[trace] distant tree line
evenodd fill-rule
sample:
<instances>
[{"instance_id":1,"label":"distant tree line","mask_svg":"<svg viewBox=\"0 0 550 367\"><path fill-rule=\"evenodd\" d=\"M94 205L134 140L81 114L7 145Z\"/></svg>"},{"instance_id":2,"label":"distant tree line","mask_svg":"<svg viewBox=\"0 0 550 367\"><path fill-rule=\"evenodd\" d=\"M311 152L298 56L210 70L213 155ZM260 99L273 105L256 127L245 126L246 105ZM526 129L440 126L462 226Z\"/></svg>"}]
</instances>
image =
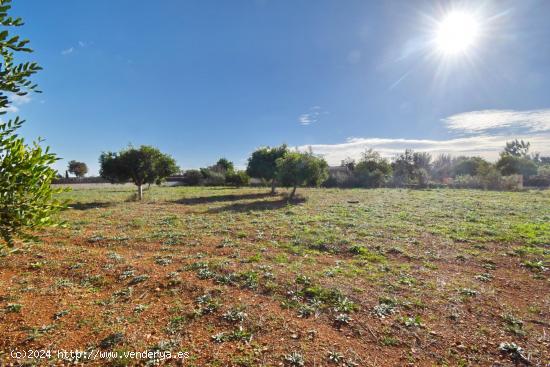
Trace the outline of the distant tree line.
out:
<instances>
[{"instance_id":1,"label":"distant tree line","mask_svg":"<svg viewBox=\"0 0 550 367\"><path fill-rule=\"evenodd\" d=\"M429 153L407 150L403 153L396 156L391 162L372 150L367 150L358 161L349 158L341 162L340 167L332 167L329 178L323 185L329 187L416 187L423 188L431 186L446 185L453 187L493 189L516 189L519 183L516 177L521 177L526 186L550 187L550 157L543 157L538 154L529 154L530 143L520 140L514 140L506 144L497 162L493 164L480 157L468 157L464 156L454 157L447 154L441 154L434 159Z\"/></svg>"},{"instance_id":2,"label":"distant tree line","mask_svg":"<svg viewBox=\"0 0 550 367\"><path fill-rule=\"evenodd\" d=\"M111 152L103 153L100 158L100 175L103 180L113 183L133 182L137 187L137 198L143 198L143 185L159 184L168 179L190 186L228 186L241 187L253 184L271 187L271 193L275 194L277 185L291 188L290 199L294 197L297 188L302 186L317 187L364 188L397 187L422 188L444 186L459 188L472 188L502 190L518 189L522 181L525 186L550 187L550 157L529 153L530 143L522 140L514 140L506 144L497 162L492 163L480 157L452 156L442 153L434 159L431 154L408 149L391 160L370 149L366 150L357 161L348 157L338 166L330 168L325 160L309 151L305 152L291 151L286 145L258 148L249 157L246 170L236 170L233 162L221 157L215 164L204 168L181 171L172 157L151 146L129 147L117 153ZM88 170L84 162L70 161L67 172L82 180Z\"/></svg>"}]
</instances>

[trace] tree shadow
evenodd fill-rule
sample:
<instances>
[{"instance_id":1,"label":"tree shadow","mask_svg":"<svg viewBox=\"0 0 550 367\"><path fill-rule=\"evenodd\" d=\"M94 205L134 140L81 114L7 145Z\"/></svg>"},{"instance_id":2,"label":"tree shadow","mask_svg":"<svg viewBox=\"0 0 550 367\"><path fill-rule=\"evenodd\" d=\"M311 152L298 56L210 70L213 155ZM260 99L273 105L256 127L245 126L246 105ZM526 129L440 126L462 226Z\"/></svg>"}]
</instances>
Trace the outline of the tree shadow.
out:
<instances>
[{"instance_id":1,"label":"tree shadow","mask_svg":"<svg viewBox=\"0 0 550 367\"><path fill-rule=\"evenodd\" d=\"M260 200L248 203L237 203L209 209L207 212L212 214L216 213L229 212L243 212L254 211L275 210L294 205L300 204L306 201L305 198L299 197L295 198L291 201L286 197L279 200L273 201L268 201Z\"/></svg>"},{"instance_id":2,"label":"tree shadow","mask_svg":"<svg viewBox=\"0 0 550 367\"><path fill-rule=\"evenodd\" d=\"M94 209L107 208L115 205L113 204L115 203L107 202L88 202L86 203L78 202L76 203L72 203L68 205L67 209L82 210L82 211L87 210Z\"/></svg>"},{"instance_id":3,"label":"tree shadow","mask_svg":"<svg viewBox=\"0 0 550 367\"><path fill-rule=\"evenodd\" d=\"M211 203L222 202L235 201L251 199L259 199L272 196L270 193L253 193L249 194L230 194L226 195L206 196L201 197L185 198L174 201L176 203L188 205L194 205Z\"/></svg>"}]
</instances>

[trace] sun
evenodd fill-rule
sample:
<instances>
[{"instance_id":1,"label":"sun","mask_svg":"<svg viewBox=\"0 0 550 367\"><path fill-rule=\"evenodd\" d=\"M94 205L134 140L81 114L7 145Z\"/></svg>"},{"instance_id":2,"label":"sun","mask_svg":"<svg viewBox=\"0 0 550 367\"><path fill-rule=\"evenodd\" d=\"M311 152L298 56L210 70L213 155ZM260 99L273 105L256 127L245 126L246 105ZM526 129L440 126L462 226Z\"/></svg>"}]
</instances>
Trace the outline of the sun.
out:
<instances>
[{"instance_id":1,"label":"sun","mask_svg":"<svg viewBox=\"0 0 550 367\"><path fill-rule=\"evenodd\" d=\"M463 11L454 11L446 15L446 16L437 26L435 37L435 43L438 51L446 55L454 55L468 52L478 39L480 31L480 26L478 21L474 15Z\"/></svg>"}]
</instances>

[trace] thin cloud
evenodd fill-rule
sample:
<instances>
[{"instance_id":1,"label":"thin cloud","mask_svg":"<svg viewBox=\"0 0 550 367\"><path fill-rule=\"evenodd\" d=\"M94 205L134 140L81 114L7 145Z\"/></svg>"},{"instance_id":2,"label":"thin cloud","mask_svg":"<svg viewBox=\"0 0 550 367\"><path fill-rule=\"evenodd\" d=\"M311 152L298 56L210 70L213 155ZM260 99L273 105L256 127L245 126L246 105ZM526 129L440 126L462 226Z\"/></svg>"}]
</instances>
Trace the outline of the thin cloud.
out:
<instances>
[{"instance_id":1,"label":"thin cloud","mask_svg":"<svg viewBox=\"0 0 550 367\"><path fill-rule=\"evenodd\" d=\"M550 131L550 109L540 109L538 110L527 110L523 111L509 110L487 110L467 112L448 117L442 120L449 129L461 131L468 133L477 132L485 132L493 130L516 128L514 129L522 129L533 132Z\"/></svg>"},{"instance_id":2,"label":"thin cloud","mask_svg":"<svg viewBox=\"0 0 550 367\"><path fill-rule=\"evenodd\" d=\"M308 125L315 121L313 119L311 115L312 114L306 113L308 114L304 114L300 115L298 120L301 125Z\"/></svg>"},{"instance_id":3,"label":"thin cloud","mask_svg":"<svg viewBox=\"0 0 550 367\"><path fill-rule=\"evenodd\" d=\"M11 103L12 104L8 107L0 110L4 112L11 113L16 113L20 110L19 106L25 105L31 101L31 97L30 94L28 94L21 96L13 93L9 93L7 96Z\"/></svg>"},{"instance_id":4,"label":"thin cloud","mask_svg":"<svg viewBox=\"0 0 550 367\"><path fill-rule=\"evenodd\" d=\"M358 138L353 137L340 144L321 144L296 147L301 151L305 151L311 148L314 153L323 155L330 165L337 165L344 159L348 157L357 159L365 149L372 148L379 152L383 156L390 158L407 149L427 152L435 155L444 153L456 156L460 155L479 156L491 160L497 159L506 142L516 138L526 140L531 143L531 150L546 155L550 155L550 109L528 111L496 110L474 111L451 116L443 120L451 133L461 132L469 135L465 136L439 140L429 139Z\"/></svg>"},{"instance_id":5,"label":"thin cloud","mask_svg":"<svg viewBox=\"0 0 550 367\"><path fill-rule=\"evenodd\" d=\"M61 55L68 55L74 52L74 47L70 47L70 48L62 50L61 53Z\"/></svg>"},{"instance_id":6,"label":"thin cloud","mask_svg":"<svg viewBox=\"0 0 550 367\"><path fill-rule=\"evenodd\" d=\"M311 124L317 122L322 114L326 114L328 112L322 111L322 110L320 106L314 106L310 107L309 112L301 114L298 118L298 121L301 125L306 126Z\"/></svg>"},{"instance_id":7,"label":"thin cloud","mask_svg":"<svg viewBox=\"0 0 550 367\"><path fill-rule=\"evenodd\" d=\"M20 95L15 94L11 94L9 97L15 105L23 105L28 103L31 101L31 97L30 94L26 94L22 96Z\"/></svg>"}]
</instances>

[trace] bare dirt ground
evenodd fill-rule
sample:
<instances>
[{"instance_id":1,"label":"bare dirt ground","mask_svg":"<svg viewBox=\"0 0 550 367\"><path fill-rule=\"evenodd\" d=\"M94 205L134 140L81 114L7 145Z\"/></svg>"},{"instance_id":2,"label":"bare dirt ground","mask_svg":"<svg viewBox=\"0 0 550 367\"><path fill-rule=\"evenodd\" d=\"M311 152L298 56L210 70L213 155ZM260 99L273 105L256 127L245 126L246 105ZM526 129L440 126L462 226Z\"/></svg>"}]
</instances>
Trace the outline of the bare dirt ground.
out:
<instances>
[{"instance_id":1,"label":"bare dirt ground","mask_svg":"<svg viewBox=\"0 0 550 367\"><path fill-rule=\"evenodd\" d=\"M79 363L94 365L280 366L507 366L522 365L545 366L550 364L550 286L547 269L550 257L550 193L546 191L508 193L456 190L301 190L302 199L290 204L283 196L269 196L264 189L193 188L152 188L141 203L127 201L134 188L126 186L78 187L65 195L72 207L61 214L67 226L35 234L40 238L33 244L19 244L19 250L0 259L0 360L5 364L70 364L54 354L47 358L14 358L12 351L67 350L117 352L109 358L80 358ZM123 353L143 350L186 354L184 359L131 358Z\"/></svg>"}]
</instances>

